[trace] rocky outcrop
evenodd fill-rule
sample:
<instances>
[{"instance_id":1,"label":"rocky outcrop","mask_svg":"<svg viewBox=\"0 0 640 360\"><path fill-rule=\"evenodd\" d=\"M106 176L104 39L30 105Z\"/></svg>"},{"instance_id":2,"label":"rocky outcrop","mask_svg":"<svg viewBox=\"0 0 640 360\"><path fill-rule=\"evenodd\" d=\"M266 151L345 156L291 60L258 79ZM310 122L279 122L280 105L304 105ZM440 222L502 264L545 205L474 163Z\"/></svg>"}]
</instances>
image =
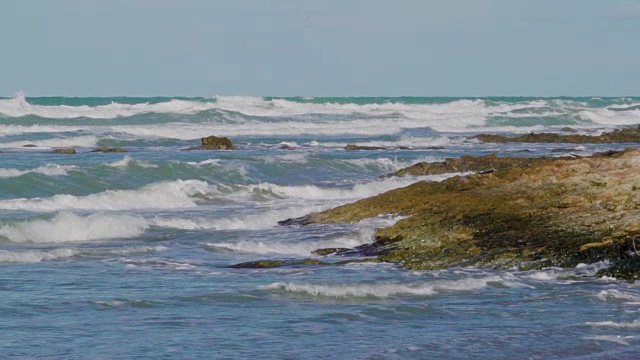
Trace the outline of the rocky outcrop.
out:
<instances>
[{"instance_id":1,"label":"rocky outcrop","mask_svg":"<svg viewBox=\"0 0 640 360\"><path fill-rule=\"evenodd\" d=\"M344 150L350 151L365 150L371 151L372 150L385 150L385 147L375 146L364 146L353 144L349 144L344 147Z\"/></svg>"},{"instance_id":2,"label":"rocky outcrop","mask_svg":"<svg viewBox=\"0 0 640 360\"><path fill-rule=\"evenodd\" d=\"M193 147L186 150L231 150L235 149L231 141L226 137L218 137L213 135L211 136L201 138L201 146Z\"/></svg>"},{"instance_id":3,"label":"rocky outcrop","mask_svg":"<svg viewBox=\"0 0 640 360\"><path fill-rule=\"evenodd\" d=\"M539 133L532 133L510 137L492 134L480 134L472 137L486 143L506 143L510 142L533 143L596 143L636 143L640 142L640 126L636 127L629 127L621 129L616 129L610 132L606 132L596 136L576 134Z\"/></svg>"},{"instance_id":4,"label":"rocky outcrop","mask_svg":"<svg viewBox=\"0 0 640 360\"><path fill-rule=\"evenodd\" d=\"M75 148L55 148L57 149L53 149L52 153L57 154L76 154L76 152Z\"/></svg>"},{"instance_id":5,"label":"rocky outcrop","mask_svg":"<svg viewBox=\"0 0 640 360\"><path fill-rule=\"evenodd\" d=\"M499 157L493 154L489 155L476 157L465 155L458 159L454 158L448 158L441 162L421 162L393 173L387 176L402 176L411 175L415 176L426 175L433 175L460 172L477 172L484 173L512 167L525 167L537 162L547 160L544 158L504 157Z\"/></svg>"},{"instance_id":6,"label":"rocky outcrop","mask_svg":"<svg viewBox=\"0 0 640 360\"><path fill-rule=\"evenodd\" d=\"M113 153L117 153L126 152L128 151L124 149L119 147L99 147L92 150L90 151L93 152Z\"/></svg>"},{"instance_id":7,"label":"rocky outcrop","mask_svg":"<svg viewBox=\"0 0 640 360\"><path fill-rule=\"evenodd\" d=\"M376 256L379 261L394 262L410 269L438 269L453 266L470 266L531 269L551 266L572 267L580 263L591 263L608 260L613 266L599 274L625 279L636 279L640 274L640 256L636 251L640 246L640 150L626 150L622 152L611 152L583 158L553 158L539 159L524 166L517 166L499 169L488 173L454 177L442 182L419 182L409 186L323 212L308 215L299 222L294 219L282 223L291 224L354 222L384 214L397 214L405 217L392 226L378 230L368 252Z\"/></svg>"}]
</instances>

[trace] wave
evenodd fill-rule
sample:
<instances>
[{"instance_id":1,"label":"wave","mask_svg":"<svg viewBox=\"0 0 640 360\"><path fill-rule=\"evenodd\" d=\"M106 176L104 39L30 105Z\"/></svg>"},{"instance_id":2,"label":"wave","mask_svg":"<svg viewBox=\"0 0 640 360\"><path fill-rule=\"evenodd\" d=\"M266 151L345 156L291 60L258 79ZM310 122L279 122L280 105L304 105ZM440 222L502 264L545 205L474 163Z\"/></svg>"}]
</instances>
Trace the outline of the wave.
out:
<instances>
[{"instance_id":1,"label":"wave","mask_svg":"<svg viewBox=\"0 0 640 360\"><path fill-rule=\"evenodd\" d=\"M606 289L608 290L603 290L596 294L596 298L602 301L627 302L635 303L640 305L640 294L636 293L627 292L619 290L613 289Z\"/></svg>"},{"instance_id":2,"label":"wave","mask_svg":"<svg viewBox=\"0 0 640 360\"><path fill-rule=\"evenodd\" d=\"M107 166L118 168L125 168L133 165L145 168L158 168L158 165L142 161L135 160L130 157L132 156L127 155L126 154L122 160L121 160L106 164L109 165Z\"/></svg>"},{"instance_id":3,"label":"wave","mask_svg":"<svg viewBox=\"0 0 640 360\"><path fill-rule=\"evenodd\" d=\"M589 102L561 99L532 99L515 102L486 99L453 99L447 102L435 103L407 103L397 98L383 103L329 102L320 103L255 97L237 97L219 96L210 100L196 100L174 99L163 102L128 104L114 102L110 104L93 106L47 105L34 105L29 103L22 93L11 99L0 99L0 114L11 117L20 117L30 115L54 119L88 118L95 119L113 119L149 113L191 115L212 110L219 111L213 118L217 131L225 136L322 135L387 135L396 134L405 129L430 128L439 131L459 132L494 127L490 122L494 119L500 119L500 125L511 125L515 127L537 125L604 125L613 126L634 124L640 114L640 108L632 104L611 104L606 107L594 107ZM203 136L203 130L212 124L202 126L187 123L178 134L172 133L171 127L128 126L128 134L146 137L156 137L186 139L195 139ZM18 127L10 125L0 129L0 134L47 131L47 126ZM206 120L212 116L207 112L201 119ZM78 125L73 125L68 128L78 130ZM49 130L56 131L55 126Z\"/></svg>"},{"instance_id":4,"label":"wave","mask_svg":"<svg viewBox=\"0 0 640 360\"><path fill-rule=\"evenodd\" d=\"M40 174L48 176L68 176L68 170L77 169L79 166L71 165L67 165L47 164L47 165L32 169L24 170L15 169L11 168L0 168L0 178L7 178L18 177L26 174L33 173Z\"/></svg>"},{"instance_id":5,"label":"wave","mask_svg":"<svg viewBox=\"0 0 640 360\"><path fill-rule=\"evenodd\" d=\"M612 321L592 322L588 322L584 325L600 327L625 328L640 328L640 320L635 320L631 322L618 322Z\"/></svg>"},{"instance_id":6,"label":"wave","mask_svg":"<svg viewBox=\"0 0 640 360\"><path fill-rule=\"evenodd\" d=\"M91 258L136 255L144 254L166 250L166 247L158 245L159 246L141 246L123 247L108 249L91 249L69 248L60 248L44 250L32 250L16 251L0 250L0 263L38 263L44 261L59 260L75 258L89 257Z\"/></svg>"},{"instance_id":7,"label":"wave","mask_svg":"<svg viewBox=\"0 0 640 360\"><path fill-rule=\"evenodd\" d=\"M40 219L0 226L0 235L5 237L14 242L51 243L92 241L119 238L132 238L142 235L148 227L147 221L139 217L124 215L111 215L93 214L85 217L66 212L56 214L52 219Z\"/></svg>"},{"instance_id":8,"label":"wave","mask_svg":"<svg viewBox=\"0 0 640 360\"><path fill-rule=\"evenodd\" d=\"M0 142L0 148L21 148L27 145L36 145L33 149L42 148L67 147L93 147L97 145L98 139L96 136L88 135L64 138L54 138L39 140L28 140L8 142ZM26 149L32 149L31 147Z\"/></svg>"},{"instance_id":9,"label":"wave","mask_svg":"<svg viewBox=\"0 0 640 360\"><path fill-rule=\"evenodd\" d=\"M0 114L11 117L20 117L29 115L38 116L44 118L68 119L75 118L110 119L122 117L128 117L140 114L151 113L186 114L192 114L216 108L216 104L212 102L173 99L165 102L152 103L125 104L113 102L107 105L90 106L84 105L79 106L59 105L52 106L44 105L32 105L27 101L24 93L20 92L13 99L0 99Z\"/></svg>"},{"instance_id":10,"label":"wave","mask_svg":"<svg viewBox=\"0 0 640 360\"><path fill-rule=\"evenodd\" d=\"M370 228L365 228L353 235L333 239L309 241L299 241L295 242L287 241L268 241L270 242L244 240L234 243L227 242L213 243L207 243L206 246L213 249L225 249L244 253L267 254L277 254L301 256L310 256L313 250L325 248L352 248L372 241L374 233L374 229Z\"/></svg>"},{"instance_id":11,"label":"wave","mask_svg":"<svg viewBox=\"0 0 640 360\"><path fill-rule=\"evenodd\" d=\"M280 292L304 294L316 297L351 298L386 298L394 296L408 295L415 296L429 296L443 293L476 291L490 286L509 287L519 287L524 285L510 278L495 275L479 278L470 278L459 280L439 280L415 285L388 283L370 284L314 284L304 283L300 284L288 282L277 282L260 287L260 289Z\"/></svg>"},{"instance_id":12,"label":"wave","mask_svg":"<svg viewBox=\"0 0 640 360\"><path fill-rule=\"evenodd\" d=\"M171 182L163 182L151 184L136 190L110 190L99 193L83 196L77 196L65 194L60 194L47 198L14 199L6 200L0 200L0 209L9 210L21 210L37 212L47 212L72 209L81 210L122 210L163 208L170 209L196 207L196 197L211 192L214 188L205 182L196 180L178 180Z\"/></svg>"},{"instance_id":13,"label":"wave","mask_svg":"<svg viewBox=\"0 0 640 360\"><path fill-rule=\"evenodd\" d=\"M36 263L48 260L64 259L73 257L79 252L75 249L71 249L59 248L61 249L43 250L10 251L4 250L0 250L0 263Z\"/></svg>"}]
</instances>

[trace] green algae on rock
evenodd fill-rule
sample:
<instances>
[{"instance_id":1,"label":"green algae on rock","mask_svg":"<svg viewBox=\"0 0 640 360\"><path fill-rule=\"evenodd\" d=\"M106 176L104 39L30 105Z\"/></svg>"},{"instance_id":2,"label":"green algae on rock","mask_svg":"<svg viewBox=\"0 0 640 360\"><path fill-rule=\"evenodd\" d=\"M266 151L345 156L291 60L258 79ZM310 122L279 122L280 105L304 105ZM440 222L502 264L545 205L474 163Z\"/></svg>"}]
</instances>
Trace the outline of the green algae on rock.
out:
<instances>
[{"instance_id":1,"label":"green algae on rock","mask_svg":"<svg viewBox=\"0 0 640 360\"><path fill-rule=\"evenodd\" d=\"M640 126L635 127L629 127L621 129L616 129L610 132L605 132L600 135L562 134L552 133L532 133L510 137L493 134L480 134L473 137L484 143L506 143L510 142L531 143L585 143L583 144L591 143L595 144L602 143L636 143L640 142Z\"/></svg>"},{"instance_id":2,"label":"green algae on rock","mask_svg":"<svg viewBox=\"0 0 640 360\"><path fill-rule=\"evenodd\" d=\"M441 182L421 182L329 210L303 217L301 224L318 223L353 222L385 214L398 214L406 217L392 226L377 230L373 247L377 247L377 260L398 263L408 269L439 269L452 266L477 266L493 268L512 268L531 269L551 266L572 267L580 263L592 263L606 260L612 263L611 272L602 271L600 275L608 275L623 279L636 279L640 266L640 258L635 251L635 240L640 234L640 150L626 150L621 152L610 152L582 158L542 158L533 160L525 166L514 166L496 170L489 173L454 177ZM296 219L282 222L286 224L296 224Z\"/></svg>"},{"instance_id":3,"label":"green algae on rock","mask_svg":"<svg viewBox=\"0 0 640 360\"><path fill-rule=\"evenodd\" d=\"M127 150L123 148L117 147L99 147L92 150L90 151L93 152L112 153L116 153L127 152Z\"/></svg>"},{"instance_id":4,"label":"green algae on rock","mask_svg":"<svg viewBox=\"0 0 640 360\"><path fill-rule=\"evenodd\" d=\"M52 150L52 153L57 154L76 154L76 152L75 148L71 148L73 147L69 148L57 148Z\"/></svg>"}]
</instances>

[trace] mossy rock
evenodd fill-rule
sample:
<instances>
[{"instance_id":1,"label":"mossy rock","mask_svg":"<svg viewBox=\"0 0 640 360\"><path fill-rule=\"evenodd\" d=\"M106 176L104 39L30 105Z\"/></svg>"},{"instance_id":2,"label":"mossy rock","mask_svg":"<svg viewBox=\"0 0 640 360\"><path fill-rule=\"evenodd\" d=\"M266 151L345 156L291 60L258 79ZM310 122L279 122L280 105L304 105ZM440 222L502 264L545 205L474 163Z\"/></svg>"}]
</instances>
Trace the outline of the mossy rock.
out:
<instances>
[{"instance_id":1,"label":"mossy rock","mask_svg":"<svg viewBox=\"0 0 640 360\"><path fill-rule=\"evenodd\" d=\"M230 140L226 137L218 137L213 135L211 136L201 138L201 146L193 147L186 149L189 150L234 150L235 148Z\"/></svg>"},{"instance_id":2,"label":"mossy rock","mask_svg":"<svg viewBox=\"0 0 640 360\"><path fill-rule=\"evenodd\" d=\"M57 149L53 149L52 153L57 154L76 154L76 152L75 148L55 148Z\"/></svg>"},{"instance_id":3,"label":"mossy rock","mask_svg":"<svg viewBox=\"0 0 640 360\"><path fill-rule=\"evenodd\" d=\"M112 153L118 153L127 152L127 150L123 148L117 147L99 147L92 150L90 151L93 152Z\"/></svg>"}]
</instances>

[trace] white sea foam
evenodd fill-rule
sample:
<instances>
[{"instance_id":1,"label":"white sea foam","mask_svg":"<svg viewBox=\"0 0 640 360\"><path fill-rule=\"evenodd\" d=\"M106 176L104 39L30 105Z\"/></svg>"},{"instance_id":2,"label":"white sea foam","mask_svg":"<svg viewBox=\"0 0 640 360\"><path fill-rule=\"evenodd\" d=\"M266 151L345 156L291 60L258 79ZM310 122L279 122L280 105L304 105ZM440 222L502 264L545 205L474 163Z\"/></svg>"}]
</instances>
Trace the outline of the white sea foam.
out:
<instances>
[{"instance_id":1,"label":"white sea foam","mask_svg":"<svg viewBox=\"0 0 640 360\"><path fill-rule=\"evenodd\" d=\"M71 209L92 210L118 210L164 208L186 208L196 206L196 197L203 196L212 191L216 191L216 188L202 181L194 180L153 183L136 190L110 190L99 193L83 196L77 196L65 194L60 194L45 198L16 199L0 200L0 209L11 210L22 210L38 212L46 212Z\"/></svg>"},{"instance_id":2,"label":"white sea foam","mask_svg":"<svg viewBox=\"0 0 640 360\"><path fill-rule=\"evenodd\" d=\"M394 189L407 186L421 180L436 181L441 181L453 176L467 174L465 173L459 173L457 174L447 174L416 177L390 178L378 181L355 185L351 188L323 188L311 185L289 186L284 186L268 183L263 183L256 185L250 185L246 186L250 192L259 193L267 193L282 198L292 198L312 200L347 200L363 198L373 196Z\"/></svg>"},{"instance_id":3,"label":"white sea foam","mask_svg":"<svg viewBox=\"0 0 640 360\"><path fill-rule=\"evenodd\" d=\"M205 246L212 248L219 248L246 253L269 254L274 253L279 254L303 256L309 256L315 250L325 248L353 248L362 244L371 242L374 233L373 229L366 228L351 236L346 236L334 239L298 242L284 241L267 241L269 242L244 240L234 243L227 242L213 243L209 243Z\"/></svg>"},{"instance_id":4,"label":"white sea foam","mask_svg":"<svg viewBox=\"0 0 640 360\"><path fill-rule=\"evenodd\" d=\"M77 169L78 167L74 165L65 165L50 164L32 169L24 170L0 168L0 178L8 178L21 176L29 173L33 173L42 174L48 176L64 176L68 175L68 170Z\"/></svg>"},{"instance_id":5,"label":"white sea foam","mask_svg":"<svg viewBox=\"0 0 640 360\"><path fill-rule=\"evenodd\" d=\"M519 287L524 285L509 278L494 275L480 278L467 278L460 280L440 280L419 284L400 284L390 283L368 284L315 284L303 283L301 284L280 282L274 283L261 287L261 289L291 293L305 294L315 296L342 298L357 297L369 297L384 298L403 295L425 296L443 293L455 292L476 291L491 286Z\"/></svg>"},{"instance_id":6,"label":"white sea foam","mask_svg":"<svg viewBox=\"0 0 640 360\"><path fill-rule=\"evenodd\" d=\"M50 260L71 258L76 255L78 251L73 249L58 248L60 249L42 250L36 250L14 251L0 250L0 263L37 263L43 261Z\"/></svg>"},{"instance_id":7,"label":"white sea foam","mask_svg":"<svg viewBox=\"0 0 640 360\"><path fill-rule=\"evenodd\" d=\"M220 159L208 159L198 162L187 162L187 164L194 166L198 166L215 165L219 165L220 163Z\"/></svg>"},{"instance_id":8,"label":"white sea foam","mask_svg":"<svg viewBox=\"0 0 640 360\"><path fill-rule=\"evenodd\" d=\"M131 238L136 237L144 233L148 226L147 222L139 217L124 215L111 215L93 214L85 217L66 212L56 214L52 219L40 219L0 226L0 235L5 237L14 242L54 243L67 242L77 242L118 238Z\"/></svg>"},{"instance_id":9,"label":"white sea foam","mask_svg":"<svg viewBox=\"0 0 640 360\"><path fill-rule=\"evenodd\" d=\"M640 304L640 293L635 293L623 291L615 289L606 289L608 290L603 290L596 294L596 298L602 301L606 301L629 302L636 303Z\"/></svg>"},{"instance_id":10,"label":"white sea foam","mask_svg":"<svg viewBox=\"0 0 640 360\"><path fill-rule=\"evenodd\" d=\"M24 93L20 92L13 99L4 99L0 100L0 114L12 117L19 117L29 115L33 115L46 118L62 118L66 119L83 117L97 119L108 119L120 117L127 117L139 114L148 113L160 113L193 114L203 111L216 108L216 104L212 102L193 101L173 99L169 101L152 104L146 103L130 104L112 103L107 105L91 106L79 106L59 105L55 106L39 105L34 105L27 102Z\"/></svg>"},{"instance_id":11,"label":"white sea foam","mask_svg":"<svg viewBox=\"0 0 640 360\"><path fill-rule=\"evenodd\" d=\"M93 147L97 145L98 139L97 137L90 135L84 135L82 136L63 138L52 138L41 140L26 140L0 143L0 148L21 148L25 145L31 144L36 145L36 148L24 148L27 149L48 148L59 147Z\"/></svg>"},{"instance_id":12,"label":"white sea foam","mask_svg":"<svg viewBox=\"0 0 640 360\"><path fill-rule=\"evenodd\" d=\"M586 325L600 327L623 328L634 328L632 329L640 328L640 320L634 320L631 322L618 322L612 321L592 322L588 322L584 324Z\"/></svg>"},{"instance_id":13,"label":"white sea foam","mask_svg":"<svg viewBox=\"0 0 640 360\"><path fill-rule=\"evenodd\" d=\"M630 336L610 335L596 335L594 336L588 336L584 337L584 339L591 340L603 341L607 341L617 343L621 345L629 345L629 341L627 340L635 338L634 336Z\"/></svg>"},{"instance_id":14,"label":"white sea foam","mask_svg":"<svg viewBox=\"0 0 640 360\"><path fill-rule=\"evenodd\" d=\"M145 168L156 168L159 166L158 165L132 159L130 155L125 155L123 159L118 161L113 162L108 164L108 166L119 168L125 168L131 165L134 165Z\"/></svg>"}]
</instances>

